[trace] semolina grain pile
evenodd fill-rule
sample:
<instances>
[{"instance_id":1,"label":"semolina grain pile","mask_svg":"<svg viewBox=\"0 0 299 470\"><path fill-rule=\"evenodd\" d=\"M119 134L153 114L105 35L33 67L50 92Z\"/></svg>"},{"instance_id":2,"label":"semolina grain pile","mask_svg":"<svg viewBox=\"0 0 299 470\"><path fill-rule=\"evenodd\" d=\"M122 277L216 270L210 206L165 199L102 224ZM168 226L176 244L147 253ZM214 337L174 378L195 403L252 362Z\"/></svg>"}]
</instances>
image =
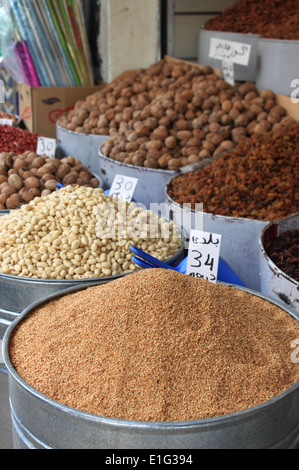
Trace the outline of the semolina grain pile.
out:
<instances>
[{"instance_id":1,"label":"semolina grain pile","mask_svg":"<svg viewBox=\"0 0 299 470\"><path fill-rule=\"evenodd\" d=\"M194 278L170 270L150 269L135 273L113 282L61 297L38 308L24 319L14 330L9 343L9 353L12 364L23 380L46 396L60 403L79 410L102 416L137 421L181 421L215 417L241 411L260 404L276 396L297 382L299 378L299 365L291 361L291 343L299 337L299 323L285 311L262 299L240 290Z\"/></svg>"}]
</instances>

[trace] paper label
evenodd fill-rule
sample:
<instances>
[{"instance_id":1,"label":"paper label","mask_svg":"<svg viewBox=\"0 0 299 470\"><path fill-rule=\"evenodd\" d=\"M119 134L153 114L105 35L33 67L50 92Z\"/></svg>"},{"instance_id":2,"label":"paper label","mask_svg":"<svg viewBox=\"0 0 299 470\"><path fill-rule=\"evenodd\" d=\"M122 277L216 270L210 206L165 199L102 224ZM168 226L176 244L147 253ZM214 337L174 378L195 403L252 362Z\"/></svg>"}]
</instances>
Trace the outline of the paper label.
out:
<instances>
[{"instance_id":1,"label":"paper label","mask_svg":"<svg viewBox=\"0 0 299 470\"><path fill-rule=\"evenodd\" d=\"M224 60L223 62L222 60L222 74L223 80L230 84L232 86L234 86L235 82L234 65L232 61L228 60Z\"/></svg>"},{"instance_id":2,"label":"paper label","mask_svg":"<svg viewBox=\"0 0 299 470\"><path fill-rule=\"evenodd\" d=\"M56 154L56 150L57 144L56 139L54 139L43 137L39 137L38 140L37 148L37 152L35 152L39 155L44 155L50 158L55 159Z\"/></svg>"},{"instance_id":3,"label":"paper label","mask_svg":"<svg viewBox=\"0 0 299 470\"><path fill-rule=\"evenodd\" d=\"M0 125L4 125L13 126L13 120L11 119L1 118L0 121Z\"/></svg>"},{"instance_id":4,"label":"paper label","mask_svg":"<svg viewBox=\"0 0 299 470\"><path fill-rule=\"evenodd\" d=\"M126 202L131 202L133 198L134 193L138 183L138 179L136 178L120 175L116 175L116 176L111 187L109 195L112 196L116 197Z\"/></svg>"},{"instance_id":5,"label":"paper label","mask_svg":"<svg viewBox=\"0 0 299 470\"><path fill-rule=\"evenodd\" d=\"M217 282L222 235L215 234L207 232L192 230L190 236L187 269L186 274L190 275L190 276L204 279L213 283Z\"/></svg>"},{"instance_id":6,"label":"paper label","mask_svg":"<svg viewBox=\"0 0 299 470\"><path fill-rule=\"evenodd\" d=\"M252 48L253 47L249 44L226 40L218 38L211 38L210 45L209 57L214 59L225 60L229 60L235 64L246 66L248 66L249 61Z\"/></svg>"}]
</instances>

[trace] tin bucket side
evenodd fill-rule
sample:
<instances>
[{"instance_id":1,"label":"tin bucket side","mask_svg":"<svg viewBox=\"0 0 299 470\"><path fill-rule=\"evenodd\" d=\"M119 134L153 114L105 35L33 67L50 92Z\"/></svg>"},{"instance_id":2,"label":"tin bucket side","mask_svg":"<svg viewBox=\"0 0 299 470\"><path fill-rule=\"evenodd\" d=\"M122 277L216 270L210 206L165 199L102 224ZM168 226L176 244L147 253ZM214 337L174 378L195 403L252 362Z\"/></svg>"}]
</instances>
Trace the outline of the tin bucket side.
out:
<instances>
[{"instance_id":1,"label":"tin bucket side","mask_svg":"<svg viewBox=\"0 0 299 470\"><path fill-rule=\"evenodd\" d=\"M251 47L251 51L248 66L238 65L240 64L234 64L235 81L250 81L255 82L257 74L258 54L258 47L259 35L251 34L234 33L208 30L201 28L199 32L198 64L209 65L216 69L222 69L221 60L215 59L210 57L210 47L211 39L214 38L225 41L231 41L245 44Z\"/></svg>"},{"instance_id":2,"label":"tin bucket side","mask_svg":"<svg viewBox=\"0 0 299 470\"><path fill-rule=\"evenodd\" d=\"M290 96L293 90L291 83L295 79L299 78L299 62L294 58L298 57L298 53L299 41L293 40L280 40L259 38L258 47L258 58L259 56L256 80L256 85L259 90L270 89L275 93L283 95ZM276 60L272 60L274 56Z\"/></svg>"},{"instance_id":3,"label":"tin bucket side","mask_svg":"<svg viewBox=\"0 0 299 470\"><path fill-rule=\"evenodd\" d=\"M77 159L78 159L94 174L100 175L100 164L98 154L99 149L102 145L109 137L108 136L78 133L61 127L57 123L56 127L57 145L57 158L61 159L68 156L72 156Z\"/></svg>"},{"instance_id":4,"label":"tin bucket side","mask_svg":"<svg viewBox=\"0 0 299 470\"><path fill-rule=\"evenodd\" d=\"M66 291L62 294L57 293L27 308L23 313L6 332L3 344L3 357L8 371L10 406L12 418L14 446L17 449L180 449L247 449L295 449L299 444L299 382L281 394L271 400L251 409L217 418L180 422L140 422L112 419L89 414L67 407L49 399L32 388L18 376L9 359L8 346L11 334L20 321L37 307L58 297L83 289L79 288ZM248 289L239 288L279 306L276 302Z\"/></svg>"},{"instance_id":5,"label":"tin bucket side","mask_svg":"<svg viewBox=\"0 0 299 470\"><path fill-rule=\"evenodd\" d=\"M261 292L269 297L274 299L293 311L299 319L299 283L281 270L271 259L267 253L267 249L272 241L281 234L293 229L299 229L299 212L278 222L268 224L262 231L259 238L260 267L261 271Z\"/></svg>"},{"instance_id":6,"label":"tin bucket side","mask_svg":"<svg viewBox=\"0 0 299 470\"><path fill-rule=\"evenodd\" d=\"M201 230L222 235L221 250L221 256L230 266L248 288L260 292L260 271L259 260L258 239L262 228L266 226L268 222L242 218L229 217L196 211L187 207L183 207L170 198L167 192L168 187L167 185L165 196L166 203L170 205L175 223L183 227L186 238L189 238L191 230Z\"/></svg>"},{"instance_id":7,"label":"tin bucket side","mask_svg":"<svg viewBox=\"0 0 299 470\"><path fill-rule=\"evenodd\" d=\"M119 162L103 155L101 151L99 151L100 173L105 185L110 188L117 174L133 177L138 179L138 183L133 198L150 210L150 204L159 204L164 202L164 190L166 183L179 173L174 171L144 168Z\"/></svg>"}]
</instances>

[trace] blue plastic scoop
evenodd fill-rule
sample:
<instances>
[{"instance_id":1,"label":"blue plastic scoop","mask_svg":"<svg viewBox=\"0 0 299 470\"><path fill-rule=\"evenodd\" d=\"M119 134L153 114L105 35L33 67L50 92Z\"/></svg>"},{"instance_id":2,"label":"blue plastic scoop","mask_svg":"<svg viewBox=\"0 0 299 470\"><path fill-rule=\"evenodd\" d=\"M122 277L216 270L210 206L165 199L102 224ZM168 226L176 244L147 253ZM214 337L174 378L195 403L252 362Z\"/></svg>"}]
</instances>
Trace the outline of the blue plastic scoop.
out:
<instances>
[{"instance_id":1,"label":"blue plastic scoop","mask_svg":"<svg viewBox=\"0 0 299 470\"><path fill-rule=\"evenodd\" d=\"M154 268L170 269L182 273L186 275L188 258L187 257L182 260L177 267L174 267L165 263L164 263L141 250L133 246L129 247L134 255L132 261L140 267L145 269ZM240 286L241 287L246 287L245 285L228 264L221 258L219 259L218 276L218 281Z\"/></svg>"}]
</instances>

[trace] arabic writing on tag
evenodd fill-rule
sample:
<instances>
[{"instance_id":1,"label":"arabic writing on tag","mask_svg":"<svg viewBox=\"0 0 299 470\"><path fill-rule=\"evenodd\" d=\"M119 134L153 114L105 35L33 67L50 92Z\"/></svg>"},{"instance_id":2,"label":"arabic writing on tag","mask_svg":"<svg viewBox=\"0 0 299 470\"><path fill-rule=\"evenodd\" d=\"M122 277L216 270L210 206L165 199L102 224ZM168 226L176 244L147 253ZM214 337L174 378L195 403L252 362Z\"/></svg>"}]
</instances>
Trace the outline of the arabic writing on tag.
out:
<instances>
[{"instance_id":1,"label":"arabic writing on tag","mask_svg":"<svg viewBox=\"0 0 299 470\"><path fill-rule=\"evenodd\" d=\"M222 60L229 60L233 62L231 63L247 66L249 62L252 46L249 44L241 43L233 41L229 41L217 38L211 38L210 47L209 57L212 58Z\"/></svg>"},{"instance_id":2,"label":"arabic writing on tag","mask_svg":"<svg viewBox=\"0 0 299 470\"><path fill-rule=\"evenodd\" d=\"M214 283L217 283L220 249L222 236L208 232L192 231L190 237L188 259L187 274L193 277L201 278Z\"/></svg>"}]
</instances>

